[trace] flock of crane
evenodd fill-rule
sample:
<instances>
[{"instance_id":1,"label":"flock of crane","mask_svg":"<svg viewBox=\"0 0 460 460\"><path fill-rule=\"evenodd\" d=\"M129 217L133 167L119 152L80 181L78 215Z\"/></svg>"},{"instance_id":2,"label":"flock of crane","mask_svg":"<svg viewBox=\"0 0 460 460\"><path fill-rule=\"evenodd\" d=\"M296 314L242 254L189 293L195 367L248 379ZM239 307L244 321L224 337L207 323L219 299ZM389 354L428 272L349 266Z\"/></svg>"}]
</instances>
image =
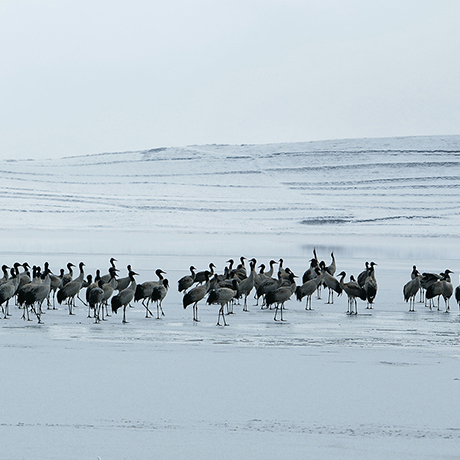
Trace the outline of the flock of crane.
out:
<instances>
[{"instance_id":1,"label":"flock of crane","mask_svg":"<svg viewBox=\"0 0 460 460\"><path fill-rule=\"evenodd\" d=\"M284 321L284 305L294 294L298 301L306 300L305 309L312 310L312 297L315 293L319 299L323 288L328 290L328 303L334 303L334 293L341 295L344 291L348 298L348 315L358 315L358 299L367 302L366 309L372 309L378 288L375 272L376 262L365 263L365 268L356 279L351 274L349 281L345 282L346 273L342 271L335 278L336 262L332 252L330 265L319 260L314 249L309 268L302 275L302 284L296 282L297 277L284 263L283 259L271 260L267 268L263 263L256 268L257 260L240 257L240 262L236 267L234 260L230 259L221 274L215 272L216 266L211 262L208 270L198 271L194 266L190 266L190 274L178 279L178 291L183 294L182 304L184 309L192 305L193 321L198 322L198 303L206 298L207 304L219 305L217 324L227 326L225 316L233 313L233 304L243 302L243 311L248 311L248 297L252 292L260 309L274 309L274 321ZM108 273L103 275L97 269L94 279L90 273L85 279L84 262L79 263L79 275L74 277L73 269L77 266L67 263L67 273L62 268L59 275L52 273L47 262L42 269L38 266L30 267L28 263L15 263L11 268L6 265L1 266L4 276L0 280L0 303L3 319L10 317L9 301L15 297L16 304L22 311L22 319L30 321L30 314L37 316L38 323L42 324L43 305L46 300L48 310L56 309L56 299L59 304L67 303L69 315L74 315L75 302L77 298L88 307L88 316L98 323L119 310L123 310L122 322L127 323L126 311L133 301L141 302L146 311L146 317L154 316L151 310L151 304L156 303L156 318L163 316L162 302L168 293L169 283L163 270L156 269L157 280L137 284L135 277L139 275L128 265L128 276L120 278L115 263L117 259L111 258ZM420 301L432 309L436 297L438 311L440 296L444 299L447 313L450 309L449 301L454 291L450 277L451 271L447 269L442 274L420 273L414 265L410 281L403 286L404 301L409 302L409 311L414 311L416 295L420 292ZM455 289L455 296L460 307L460 285ZM84 301L80 296L81 289L86 289Z\"/></svg>"}]
</instances>

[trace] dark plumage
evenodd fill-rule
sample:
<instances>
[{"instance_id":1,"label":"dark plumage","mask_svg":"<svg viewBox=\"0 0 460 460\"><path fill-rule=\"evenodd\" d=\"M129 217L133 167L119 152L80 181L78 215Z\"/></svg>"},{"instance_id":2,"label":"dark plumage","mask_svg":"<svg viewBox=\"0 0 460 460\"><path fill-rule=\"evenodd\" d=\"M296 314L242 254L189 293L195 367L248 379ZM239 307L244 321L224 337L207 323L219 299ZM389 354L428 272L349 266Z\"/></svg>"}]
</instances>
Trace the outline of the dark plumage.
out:
<instances>
[{"instance_id":1,"label":"dark plumage","mask_svg":"<svg viewBox=\"0 0 460 460\"><path fill-rule=\"evenodd\" d=\"M196 268L194 266L190 266L190 270L191 274L183 277L178 281L178 291L186 293L188 289L194 284L195 280L195 272Z\"/></svg>"},{"instance_id":2,"label":"dark plumage","mask_svg":"<svg viewBox=\"0 0 460 460\"><path fill-rule=\"evenodd\" d=\"M124 289L119 292L116 296L112 297L111 304L112 308L112 312L117 313L119 308L123 307L123 316L122 323L127 323L126 318L126 308L134 298L134 294L137 286L134 276L139 275L130 269L129 274L130 284Z\"/></svg>"},{"instance_id":3,"label":"dark plumage","mask_svg":"<svg viewBox=\"0 0 460 460\"><path fill-rule=\"evenodd\" d=\"M420 275L414 264L413 271L411 274L411 280L404 285L403 290L404 300L409 303L409 311L415 311L415 298L420 288L421 273Z\"/></svg>"},{"instance_id":4,"label":"dark plumage","mask_svg":"<svg viewBox=\"0 0 460 460\"><path fill-rule=\"evenodd\" d=\"M303 297L307 297L305 309L307 310L311 310L311 300L313 293L317 290L318 286L321 282L320 271L318 267L316 267L315 270L316 277L310 279L306 281L300 286L296 287L296 297L298 301L302 301Z\"/></svg>"},{"instance_id":5,"label":"dark plumage","mask_svg":"<svg viewBox=\"0 0 460 460\"><path fill-rule=\"evenodd\" d=\"M344 281L346 274L343 270L339 275L340 279L340 287L344 290L348 297L348 309L347 313L357 315L357 297L364 301L366 300L366 293L365 291L354 278L352 274L350 277L350 281L346 284Z\"/></svg>"},{"instance_id":6,"label":"dark plumage","mask_svg":"<svg viewBox=\"0 0 460 460\"><path fill-rule=\"evenodd\" d=\"M237 293L238 286L237 285L237 280L233 278L232 284L233 288L224 287L218 288L210 291L207 301L208 304L219 304L220 306L218 314L218 318L217 325L220 326L220 318L222 317L224 325L225 326L229 325L226 322L223 309L224 310L225 305L226 305L233 300Z\"/></svg>"},{"instance_id":7,"label":"dark plumage","mask_svg":"<svg viewBox=\"0 0 460 460\"><path fill-rule=\"evenodd\" d=\"M204 298L208 291L210 286L209 277L209 272L205 271L205 284L199 285L195 287L185 294L183 298L183 307L185 310L188 306L193 304L193 321L198 322L198 309L197 305L199 301L200 301Z\"/></svg>"},{"instance_id":8,"label":"dark plumage","mask_svg":"<svg viewBox=\"0 0 460 460\"><path fill-rule=\"evenodd\" d=\"M162 302L166 296L169 288L169 283L168 279L162 279L158 286L155 286L150 297L151 301L156 302L157 310L157 319L160 319L160 310L162 316L166 316L165 315L162 308Z\"/></svg>"}]
</instances>

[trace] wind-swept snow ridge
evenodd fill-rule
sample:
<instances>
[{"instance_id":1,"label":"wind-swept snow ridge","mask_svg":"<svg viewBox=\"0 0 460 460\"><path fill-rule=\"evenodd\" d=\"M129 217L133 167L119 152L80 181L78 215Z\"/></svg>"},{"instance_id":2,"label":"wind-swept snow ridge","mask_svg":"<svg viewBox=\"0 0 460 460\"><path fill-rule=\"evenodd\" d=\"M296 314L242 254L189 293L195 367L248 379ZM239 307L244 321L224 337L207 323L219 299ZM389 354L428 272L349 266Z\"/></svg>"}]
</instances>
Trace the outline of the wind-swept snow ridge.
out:
<instances>
[{"instance_id":1,"label":"wind-swept snow ridge","mask_svg":"<svg viewBox=\"0 0 460 460\"><path fill-rule=\"evenodd\" d=\"M0 218L5 228L66 229L91 228L145 231L168 231L210 233L230 231L245 234L316 234L320 223L321 233L359 235L380 234L434 236L438 233L448 236L459 236L460 212L460 136L435 136L380 139L366 139L263 145L211 145L180 148L161 148L135 152L99 154L50 160L26 161L1 161L0 166Z\"/></svg>"}]
</instances>

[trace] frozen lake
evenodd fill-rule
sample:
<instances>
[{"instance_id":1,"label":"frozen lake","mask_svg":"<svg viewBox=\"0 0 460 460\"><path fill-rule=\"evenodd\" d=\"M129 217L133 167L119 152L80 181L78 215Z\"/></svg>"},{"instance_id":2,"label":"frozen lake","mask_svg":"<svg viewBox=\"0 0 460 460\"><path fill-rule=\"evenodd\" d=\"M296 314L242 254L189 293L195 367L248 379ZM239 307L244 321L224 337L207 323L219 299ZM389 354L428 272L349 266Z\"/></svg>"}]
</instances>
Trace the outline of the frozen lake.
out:
<instances>
[{"instance_id":1,"label":"frozen lake","mask_svg":"<svg viewBox=\"0 0 460 460\"><path fill-rule=\"evenodd\" d=\"M163 305L166 315L162 320L146 319L140 303L127 312L129 324L122 324L120 314L97 326L80 303L73 318L64 307L45 313L42 325L22 322L20 310L13 306L11 319L0 321L0 341L3 351L0 383L4 389L0 415L2 458L76 459L187 458L258 459L293 458L408 459L457 458L460 434L459 373L460 314L452 298L450 315L416 304L416 313L409 313L401 289L410 278L413 263L422 271L453 271L454 286L458 285L460 136L432 137L330 141L293 144L226 146L197 146L35 161L1 161L0 169L2 205L0 209L2 264L27 261L32 265L48 261L55 272L68 263L86 262L85 272L106 271L113 255L124 277L127 263L139 273L138 282L154 279L157 267L166 271L171 287ZM192 264L203 270L212 261L221 273L228 258L255 257L260 264L281 258L300 277L308 266L314 247L328 265L333 250L338 270L357 276L366 261L375 260L379 289L373 311L360 302L358 317L347 317L345 294L326 305L327 295L313 301L313 312L294 299L286 304L285 324L274 323L273 312L251 305L247 314L237 305L227 328L216 327L217 307L199 303L200 324L192 323L192 311L183 309L176 282Z\"/></svg>"}]
</instances>

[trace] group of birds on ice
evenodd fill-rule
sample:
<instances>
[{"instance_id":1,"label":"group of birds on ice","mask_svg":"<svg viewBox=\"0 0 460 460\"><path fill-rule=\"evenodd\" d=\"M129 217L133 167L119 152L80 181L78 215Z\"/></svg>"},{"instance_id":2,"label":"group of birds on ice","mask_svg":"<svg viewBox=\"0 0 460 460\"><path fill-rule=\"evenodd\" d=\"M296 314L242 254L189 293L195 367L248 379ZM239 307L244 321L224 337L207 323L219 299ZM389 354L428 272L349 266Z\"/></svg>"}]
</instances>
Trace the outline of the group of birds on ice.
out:
<instances>
[{"instance_id":1,"label":"group of birds on ice","mask_svg":"<svg viewBox=\"0 0 460 460\"><path fill-rule=\"evenodd\" d=\"M246 257L241 257L238 266L234 268L235 263L233 259L228 260L223 273L219 274L214 273L215 265L211 262L208 270L197 272L194 266L190 266L190 274L181 278L178 282L178 291L184 293L183 300L184 309L191 305L193 310L193 320L198 322L198 303L207 296L206 303L219 305L217 325L227 325L224 309L228 308L226 314L233 314L233 306L235 302L243 301L243 311L248 311L247 302L248 297L253 291L257 306L261 301L261 309L275 309L274 321L284 321L284 305L294 294L299 302L306 298L305 310L311 310L311 300L315 292L320 299L322 287L328 290L328 299L327 303L332 304L334 300L334 293L340 296L344 290L348 297L348 314L357 315L357 297L367 302L367 308L371 309L377 293L377 283L375 275L375 262L366 263L366 269L359 275L357 281L350 275L350 282L345 282L346 273L343 271L337 276L341 279L334 277L336 270L336 261L333 253L331 253L331 262L329 266L323 261L319 261L315 249L309 267L304 273L301 285L297 285L296 278L299 278L287 267L283 268L283 259L269 261L269 269L263 264L256 268L257 261L253 258L249 260L249 274L245 264ZM275 265L278 265L277 275L275 278Z\"/></svg>"},{"instance_id":2,"label":"group of birds on ice","mask_svg":"<svg viewBox=\"0 0 460 460\"><path fill-rule=\"evenodd\" d=\"M101 276L100 270L96 270L94 281L91 273L85 278L84 268L85 264L80 261L79 268L79 275L74 278L72 269L76 267L72 262L67 264L68 272L61 268L59 276L52 273L47 262L45 262L43 272L40 266L33 266L31 275L29 263L15 263L12 268L2 265L4 275L0 282L0 304L2 311L2 316L5 320L10 316L9 301L15 297L17 305L23 310L22 318L30 321L30 313L36 316L39 324L44 313L43 304L47 300L47 310L56 309L55 302L56 297L59 304L66 303L69 311L69 315L74 315L75 302L77 297L88 309L88 317L93 317L96 323L104 321L109 314L109 299L111 304L111 312L116 313L120 308L124 309L122 322L126 323L126 309L133 300L142 302L146 310L146 317L153 316L149 306L150 302L156 302L157 310L157 318L164 314L161 304L167 293L169 288L168 280L163 277L164 272L160 269L155 271L160 280L137 285L135 277L137 275L128 264L128 276L121 278L117 277L118 270L115 265L116 259L111 257L108 273ZM86 303L80 296L80 291L86 287ZM21 266L23 271L18 270Z\"/></svg>"},{"instance_id":3,"label":"group of birds on ice","mask_svg":"<svg viewBox=\"0 0 460 460\"><path fill-rule=\"evenodd\" d=\"M440 310L440 297L443 297L445 305L445 311L447 314L450 310L450 306L449 302L454 292L454 288L450 276L453 272L448 269L441 273L427 273L429 272L420 273L414 264L411 274L411 280L404 285L403 290L404 300L409 303L409 311L414 312L417 293L420 293L420 302L425 302L425 305L431 309L434 307L435 298L437 301L437 310ZM460 285L455 288L455 297L460 309Z\"/></svg>"},{"instance_id":4,"label":"group of birds on ice","mask_svg":"<svg viewBox=\"0 0 460 460\"><path fill-rule=\"evenodd\" d=\"M352 274L345 283L346 272L342 271L336 276L336 260L332 252L330 265L319 260L314 249L313 257L302 277L302 284L295 282L299 277L284 265L283 259L269 261L268 267L261 263L257 268L257 260L241 257L237 266L233 259L228 260L222 274L215 272L216 266L211 262L208 269L200 271L190 265L190 274L178 279L178 291L183 294L182 304L184 309L191 305L193 312L193 321L198 322L198 305L204 298L209 305L215 304L219 307L217 325L228 325L225 316L233 313L234 304L243 302L243 311L248 311L248 298L252 292L260 309L274 309L274 321L284 321L284 305L294 294L298 301L305 299L305 310L311 310L313 294L319 299L324 288L328 290L328 304L334 303L334 293L340 296L344 291L348 298L348 315L358 315L358 299L365 301L367 309L372 309L378 288L375 272L376 262L366 262L364 270L355 279ZM11 268L6 265L1 266L4 276L0 280L0 303L3 319L10 316L9 301L14 298L18 307L23 310L22 316L23 320L30 320L30 314L35 315L40 323L44 312L43 305L46 300L48 310L56 309L55 302L67 304L69 315L73 315L77 297L88 309L88 316L98 323L119 310L123 310L122 322L127 323L126 311L133 301L142 303L147 317L154 316L150 308L152 303L156 303L156 318L163 316L162 302L169 291L169 281L164 277L166 273L160 269L155 270L158 280L136 284L137 273L133 271L131 265L127 266L128 276L120 278L115 263L117 259L111 258L108 273L101 275L101 271L97 269L94 279L90 273L85 279L84 262L79 263L79 275L74 277L73 269L77 266L67 263L67 274L62 267L59 275L52 273L48 263L44 264L43 270L38 266L30 267L28 263L15 263ZM414 265L410 280L403 288L404 299L409 303L409 311L414 311L416 294L420 292L420 301L424 301L426 306L433 307L435 300L443 297L448 312L449 300L454 290L450 278L451 270L440 273L419 273ZM455 295L460 306L460 285ZM80 297L81 289L86 289L85 300Z\"/></svg>"}]
</instances>

